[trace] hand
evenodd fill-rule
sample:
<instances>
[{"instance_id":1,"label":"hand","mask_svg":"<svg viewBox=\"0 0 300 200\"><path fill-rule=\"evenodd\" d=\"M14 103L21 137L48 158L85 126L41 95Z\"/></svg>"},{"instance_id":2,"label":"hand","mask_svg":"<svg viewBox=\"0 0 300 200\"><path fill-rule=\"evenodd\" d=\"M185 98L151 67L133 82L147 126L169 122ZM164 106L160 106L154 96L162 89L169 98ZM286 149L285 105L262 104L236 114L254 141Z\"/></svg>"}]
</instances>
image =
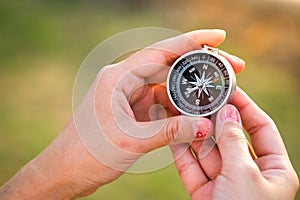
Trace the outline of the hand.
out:
<instances>
[{"instance_id":1,"label":"hand","mask_svg":"<svg viewBox=\"0 0 300 200\"><path fill-rule=\"evenodd\" d=\"M124 61L115 65L106 67L99 73L98 77L75 117L76 124L81 141L93 156L101 163L101 167L95 168L95 165L88 165L98 171L96 176L93 174L86 174L87 178L94 177L93 183L95 188L114 180L130 167L140 156L156 148L164 146L171 143L190 142L195 138L198 132L209 133L212 129L212 125L210 121L205 118L198 119L185 116L181 116L171 117L179 114L169 102L164 84L159 84L165 82L170 66L179 56L193 49L198 49L203 44L207 44L211 46L215 46L221 43L225 38L224 32L217 30L204 31L196 31L164 41L155 44L135 54ZM244 67L244 62L234 56L224 53L223 55L228 59L236 72L242 71ZM90 113L86 114L89 107L93 107L94 103L98 122L90 123L94 120L89 118L94 112L93 108ZM99 123L100 130L96 129ZM99 135L101 133L101 140L98 139ZM84 129L88 126L89 130ZM79 184L83 181L77 181ZM80 124L83 128L81 131Z\"/></svg>"},{"instance_id":2,"label":"hand","mask_svg":"<svg viewBox=\"0 0 300 200\"><path fill-rule=\"evenodd\" d=\"M206 157L199 159L195 159L192 155L190 151L186 151L184 155L176 160L176 166L183 182L188 192L192 199L228 199L232 200L237 199L264 199L262 200L271 199L286 200L294 198L299 186L298 178L292 166L280 135L275 125L271 119L251 101L245 93L238 89L233 103L237 108L232 105L227 105L219 111L216 121L216 139L217 145ZM243 132L242 121L244 126L250 137L253 146L258 158L254 161L249 152L246 138ZM175 157L183 152L184 144L173 145L172 150ZM194 142L191 146L195 154L199 156L201 146L201 142Z\"/></svg>"},{"instance_id":3,"label":"hand","mask_svg":"<svg viewBox=\"0 0 300 200\"><path fill-rule=\"evenodd\" d=\"M193 118L185 116L171 117L179 113L170 105L163 83L165 80L171 64L181 55L191 50L198 49L203 43L213 47L219 45L225 38L225 32L220 30L202 30L192 32L160 42L140 51L119 63L105 67L100 71L98 76L76 111L73 117L62 132L49 147L36 158L28 164L0 190L0 199L69 199L90 194L99 187L116 179L125 171L142 155L154 149L171 143L188 142L193 140L198 132L204 130L208 132L212 129L210 120L203 118ZM244 62L233 56L224 53L236 72L241 71L244 67ZM37 186L42 189L36 191ZM154 106L158 103L162 106Z\"/></svg>"}]
</instances>

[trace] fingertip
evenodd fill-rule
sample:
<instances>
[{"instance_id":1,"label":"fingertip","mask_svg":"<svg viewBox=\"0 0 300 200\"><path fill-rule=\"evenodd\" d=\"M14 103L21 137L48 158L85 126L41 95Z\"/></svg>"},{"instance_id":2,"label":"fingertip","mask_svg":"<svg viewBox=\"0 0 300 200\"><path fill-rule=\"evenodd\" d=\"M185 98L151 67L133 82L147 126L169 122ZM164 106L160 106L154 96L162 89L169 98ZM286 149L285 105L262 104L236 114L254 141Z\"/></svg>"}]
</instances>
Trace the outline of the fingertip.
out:
<instances>
[{"instance_id":1,"label":"fingertip","mask_svg":"<svg viewBox=\"0 0 300 200\"><path fill-rule=\"evenodd\" d=\"M221 29L202 29L200 30L196 30L186 33L185 35L190 38L194 40L198 45L202 45L205 44L210 46L215 47L221 44L225 39L226 35L226 31L225 31Z\"/></svg>"},{"instance_id":2,"label":"fingertip","mask_svg":"<svg viewBox=\"0 0 300 200\"><path fill-rule=\"evenodd\" d=\"M210 119L204 118L197 118L185 116L181 115L176 117L178 118L180 123L178 127L178 131L176 139L174 140L174 144L177 143L189 143L196 139L199 140L203 140L207 137L211 136L213 134L213 130L214 128L213 124Z\"/></svg>"},{"instance_id":3,"label":"fingertip","mask_svg":"<svg viewBox=\"0 0 300 200\"><path fill-rule=\"evenodd\" d=\"M207 118L199 118L199 119L194 121L193 124L192 124L195 135L195 139L198 140L202 140L209 137L213 135L214 126L212 122L212 121Z\"/></svg>"},{"instance_id":4,"label":"fingertip","mask_svg":"<svg viewBox=\"0 0 300 200\"><path fill-rule=\"evenodd\" d=\"M246 63L244 60L234 55L232 55L224 51L220 50L220 54L226 58L228 60L232 67L235 73L239 73L243 71L245 67Z\"/></svg>"},{"instance_id":5,"label":"fingertip","mask_svg":"<svg viewBox=\"0 0 300 200\"><path fill-rule=\"evenodd\" d=\"M217 142L223 133L225 128L227 129L230 128L238 128L242 129L242 125L240 115L236 107L230 104L226 105L219 111L219 112L217 116L216 127L216 134L215 132Z\"/></svg>"},{"instance_id":6,"label":"fingertip","mask_svg":"<svg viewBox=\"0 0 300 200\"><path fill-rule=\"evenodd\" d=\"M226 37L226 31L224 29L220 29L217 28L213 29L204 29L198 30L202 32L207 32L211 34L214 34L220 36L225 39Z\"/></svg>"},{"instance_id":7,"label":"fingertip","mask_svg":"<svg viewBox=\"0 0 300 200\"><path fill-rule=\"evenodd\" d=\"M225 30L216 28L217 29L198 29L187 32L186 34L218 34L223 36L224 37L226 36L226 32Z\"/></svg>"},{"instance_id":8,"label":"fingertip","mask_svg":"<svg viewBox=\"0 0 300 200\"><path fill-rule=\"evenodd\" d=\"M246 161L252 160L251 156L248 149L248 142L246 136L244 135L243 128L239 112L235 106L229 104L225 106L219 111L216 122L216 133L215 131L217 145L218 145L221 155L224 160L224 165L228 166L233 165L233 160Z\"/></svg>"},{"instance_id":9,"label":"fingertip","mask_svg":"<svg viewBox=\"0 0 300 200\"><path fill-rule=\"evenodd\" d=\"M230 60L231 64L233 67L233 69L235 73L239 73L243 71L245 67L246 63L244 60L236 56L232 55L231 54L231 58Z\"/></svg>"},{"instance_id":10,"label":"fingertip","mask_svg":"<svg viewBox=\"0 0 300 200\"><path fill-rule=\"evenodd\" d=\"M232 104L236 106L238 110L239 109L240 110L250 103L248 95L238 86L237 85L235 92L234 97L232 101Z\"/></svg>"},{"instance_id":11,"label":"fingertip","mask_svg":"<svg viewBox=\"0 0 300 200\"><path fill-rule=\"evenodd\" d=\"M211 30L219 34L221 34L225 39L226 37L226 31L222 29L213 29Z\"/></svg>"}]
</instances>

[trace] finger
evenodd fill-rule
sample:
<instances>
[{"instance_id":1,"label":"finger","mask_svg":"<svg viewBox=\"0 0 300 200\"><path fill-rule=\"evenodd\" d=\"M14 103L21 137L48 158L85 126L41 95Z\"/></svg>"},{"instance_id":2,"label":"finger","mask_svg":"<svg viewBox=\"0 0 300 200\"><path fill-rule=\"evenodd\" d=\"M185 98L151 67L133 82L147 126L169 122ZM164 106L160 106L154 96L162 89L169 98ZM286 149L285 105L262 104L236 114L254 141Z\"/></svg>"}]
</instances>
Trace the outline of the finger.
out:
<instances>
[{"instance_id":1,"label":"finger","mask_svg":"<svg viewBox=\"0 0 300 200\"><path fill-rule=\"evenodd\" d=\"M104 115L102 120L106 125L110 123L116 124L119 130L132 138L139 145L132 147L141 153L145 153L157 148L173 143L177 143L190 142L201 133L211 136L213 128L212 123L208 118L197 118L186 116L179 116L167 118L158 120L162 116L157 116L155 111L157 107L162 108L162 107L153 102L152 92L146 92L151 96L148 98L142 98L141 102L134 102L139 105L137 109L134 105L134 111L144 113L140 115L136 114L134 116L129 104L124 104L126 101L126 96L122 95L122 91L116 90L111 104L106 105L112 107L113 115ZM136 121L135 117L138 117L140 121ZM143 110L139 110L140 107Z\"/></svg>"},{"instance_id":2,"label":"finger","mask_svg":"<svg viewBox=\"0 0 300 200\"><path fill-rule=\"evenodd\" d=\"M275 154L283 155L287 155L287 153L284 144L276 126L270 117L263 111L248 97L246 93L239 88L238 87L235 96L233 100L233 103L237 108L240 112L242 120L243 120L243 124L250 137L254 150L258 157Z\"/></svg>"},{"instance_id":3,"label":"finger","mask_svg":"<svg viewBox=\"0 0 300 200\"><path fill-rule=\"evenodd\" d=\"M155 118L156 113L153 113L153 108L151 113L150 114L150 109L155 105L154 92L153 88L149 85L145 85L135 90L133 94L130 98L129 103L134 114L136 120L141 122L144 121L151 121L151 117Z\"/></svg>"},{"instance_id":4,"label":"finger","mask_svg":"<svg viewBox=\"0 0 300 200\"><path fill-rule=\"evenodd\" d=\"M164 66L169 66L181 55L189 51L201 48L201 45L206 44L213 47L218 45L224 41L226 33L222 30L217 30L199 30L186 33L154 44L142 50L131 56L122 63L122 68L127 71L130 71L134 69L134 73L139 76L145 78L149 77L157 73L162 70ZM139 67L145 66L147 65L152 66L145 69Z\"/></svg>"},{"instance_id":5,"label":"finger","mask_svg":"<svg viewBox=\"0 0 300 200\"><path fill-rule=\"evenodd\" d=\"M183 183L186 189L190 196L192 196L195 192L209 181L200 166L196 159L193 156L189 150L187 144L180 144L176 145L172 145L170 146L175 162L176 167Z\"/></svg>"},{"instance_id":6,"label":"finger","mask_svg":"<svg viewBox=\"0 0 300 200\"><path fill-rule=\"evenodd\" d=\"M165 85L159 84L158 84L153 87L155 100L156 103L161 105L165 108L168 113L168 116L172 116L179 115L180 113L172 104L170 100L169 99Z\"/></svg>"},{"instance_id":7,"label":"finger","mask_svg":"<svg viewBox=\"0 0 300 200\"><path fill-rule=\"evenodd\" d=\"M147 78L146 82L153 83L158 83L165 82L170 69L171 64L170 62L170 65L162 66L157 66L157 69L153 69L157 71L157 73L156 74L152 74L152 76L148 78ZM229 54L224 51L220 50L220 54L228 60L232 67L235 73L239 73L243 71L245 67L245 61L233 55ZM153 68L154 64L150 66L144 67L144 70L149 70L149 68ZM157 70L159 69L160 71Z\"/></svg>"},{"instance_id":8,"label":"finger","mask_svg":"<svg viewBox=\"0 0 300 200\"><path fill-rule=\"evenodd\" d=\"M168 117L181 114L171 105L171 103L168 97L166 87L162 84L147 84L135 90L130 98L129 103L135 115L135 119L138 121L148 121L162 119Z\"/></svg>"},{"instance_id":9,"label":"finger","mask_svg":"<svg viewBox=\"0 0 300 200\"><path fill-rule=\"evenodd\" d=\"M150 71L149 66L147 71L140 69L135 69L135 73L142 77L150 77L154 75L161 80L163 76L167 71L165 67L171 66L172 63L181 55L189 51L193 50L200 49L203 44L207 44L208 46L215 47L222 43L225 40L226 32L222 30L212 29L214 30L200 30L189 32L185 34L162 41L154 44L147 48L142 50L130 57L125 62L127 70L136 68L138 66L150 65L152 69ZM223 51L220 51L221 55L222 55L229 61L233 68L236 73L240 72L244 69L245 65L245 61L235 56L229 54ZM154 67L153 64L157 64Z\"/></svg>"},{"instance_id":10,"label":"finger","mask_svg":"<svg viewBox=\"0 0 300 200\"><path fill-rule=\"evenodd\" d=\"M248 150L248 145L247 140L243 132L240 116L238 110L232 105L226 105L218 112L216 122L216 133L215 131L217 143L222 159L222 166L225 169L234 169L235 165L240 165L240 163L254 163Z\"/></svg>"},{"instance_id":11,"label":"finger","mask_svg":"<svg viewBox=\"0 0 300 200\"><path fill-rule=\"evenodd\" d=\"M208 138L202 141L194 141L191 145L192 149L195 153L197 157L202 169L205 173L207 177L211 180L212 180L220 173L221 167L221 157L218 149L216 145L214 144L210 151L206 153L206 156L202 156L201 149L203 152L202 148L203 144L208 143L210 143L211 138Z\"/></svg>"},{"instance_id":12,"label":"finger","mask_svg":"<svg viewBox=\"0 0 300 200\"><path fill-rule=\"evenodd\" d=\"M244 60L240 58L230 54L224 51L221 50L219 51L221 55L225 57L230 63L233 68L233 69L235 73L239 73L243 71L245 67L245 62Z\"/></svg>"},{"instance_id":13,"label":"finger","mask_svg":"<svg viewBox=\"0 0 300 200\"><path fill-rule=\"evenodd\" d=\"M171 144L188 143L192 142L196 138L199 140L204 139L205 135L212 135L213 129L213 124L209 119L205 118L197 118L185 116L181 115L182 116L177 116L155 121L147 122L150 125L147 129L143 129L143 134L151 136L146 138L143 140L144 152L147 152L157 148ZM156 128L157 126L161 126L161 128ZM158 130L157 134L154 130ZM201 133L201 136L198 134Z\"/></svg>"}]
</instances>

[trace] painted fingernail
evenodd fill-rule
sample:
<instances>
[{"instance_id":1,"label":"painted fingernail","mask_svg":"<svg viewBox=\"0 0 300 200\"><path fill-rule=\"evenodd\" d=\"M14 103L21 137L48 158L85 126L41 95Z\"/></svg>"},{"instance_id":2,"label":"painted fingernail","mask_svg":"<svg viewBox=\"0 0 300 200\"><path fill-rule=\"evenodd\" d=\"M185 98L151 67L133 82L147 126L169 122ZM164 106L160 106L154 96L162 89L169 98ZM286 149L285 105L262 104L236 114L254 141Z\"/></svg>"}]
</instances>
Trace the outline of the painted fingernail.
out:
<instances>
[{"instance_id":1,"label":"painted fingernail","mask_svg":"<svg viewBox=\"0 0 300 200\"><path fill-rule=\"evenodd\" d=\"M197 138L199 138L206 137L207 133L203 133L200 131L196 133Z\"/></svg>"},{"instance_id":2,"label":"painted fingernail","mask_svg":"<svg viewBox=\"0 0 300 200\"><path fill-rule=\"evenodd\" d=\"M225 117L224 115L224 122L232 122L236 123L241 124L241 120L238 110L232 105L227 105L224 113Z\"/></svg>"},{"instance_id":3,"label":"painted fingernail","mask_svg":"<svg viewBox=\"0 0 300 200\"><path fill-rule=\"evenodd\" d=\"M199 121L198 120L193 123L193 127L196 138L204 138L208 135L211 130L212 124L211 126L211 121L208 119L204 118Z\"/></svg>"},{"instance_id":4,"label":"painted fingernail","mask_svg":"<svg viewBox=\"0 0 300 200\"><path fill-rule=\"evenodd\" d=\"M242 124L239 112L238 111L233 105L228 104L221 109L220 112L217 117L216 124L216 128L215 133L216 139L217 141L223 131L224 125L228 123L232 123L230 124L231 126L234 124L238 125L238 127L242 128Z\"/></svg>"}]
</instances>

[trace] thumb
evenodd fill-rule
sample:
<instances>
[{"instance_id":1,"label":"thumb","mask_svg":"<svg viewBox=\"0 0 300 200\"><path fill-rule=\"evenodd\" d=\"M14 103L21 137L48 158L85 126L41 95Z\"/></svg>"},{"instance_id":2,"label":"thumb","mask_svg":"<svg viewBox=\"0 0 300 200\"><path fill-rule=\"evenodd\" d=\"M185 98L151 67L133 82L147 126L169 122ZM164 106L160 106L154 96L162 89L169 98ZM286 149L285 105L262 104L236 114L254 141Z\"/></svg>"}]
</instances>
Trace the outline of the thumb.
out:
<instances>
[{"instance_id":1,"label":"thumb","mask_svg":"<svg viewBox=\"0 0 300 200\"><path fill-rule=\"evenodd\" d=\"M241 120L238 110L232 105L225 105L219 112L217 116L216 123L216 139L217 143L222 159L222 163L223 167L228 167L232 168L235 164L239 164L244 161L247 162L252 159L249 153L248 148L248 143L243 131Z\"/></svg>"},{"instance_id":2,"label":"thumb","mask_svg":"<svg viewBox=\"0 0 300 200\"><path fill-rule=\"evenodd\" d=\"M211 136L213 132L213 127L212 123L209 119L205 118L197 118L185 116L181 115L182 116L176 116L157 121L153 121L150 123L157 123L161 124L161 128L159 132L154 136L148 139L144 142L147 144L148 152L159 147L165 146L170 144L187 143L191 142L195 139L199 140L203 140L207 137Z\"/></svg>"}]
</instances>

